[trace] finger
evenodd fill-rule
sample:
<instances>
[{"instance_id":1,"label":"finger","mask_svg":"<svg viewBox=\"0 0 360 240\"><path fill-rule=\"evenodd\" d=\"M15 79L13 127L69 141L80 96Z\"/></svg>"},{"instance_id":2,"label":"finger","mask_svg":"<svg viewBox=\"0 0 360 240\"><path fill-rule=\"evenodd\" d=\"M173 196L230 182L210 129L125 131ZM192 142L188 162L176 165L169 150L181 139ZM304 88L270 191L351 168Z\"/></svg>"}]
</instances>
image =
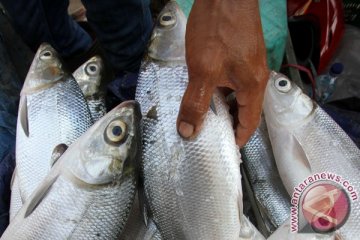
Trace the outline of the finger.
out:
<instances>
[{"instance_id":1,"label":"finger","mask_svg":"<svg viewBox=\"0 0 360 240\"><path fill-rule=\"evenodd\" d=\"M177 122L177 128L180 135L185 138L191 139L197 136L201 129L203 121L206 115L209 108L210 103L212 94L215 88L209 85L209 84L202 80L199 81L193 78L189 83L182 100L178 117Z\"/></svg>"},{"instance_id":2,"label":"finger","mask_svg":"<svg viewBox=\"0 0 360 240\"><path fill-rule=\"evenodd\" d=\"M239 92L241 93L237 93L238 111L238 123L236 129L236 142L238 146L243 147L247 142L258 126L259 124L262 110L263 98L263 93L255 93L251 92L247 93L243 93Z\"/></svg>"}]
</instances>

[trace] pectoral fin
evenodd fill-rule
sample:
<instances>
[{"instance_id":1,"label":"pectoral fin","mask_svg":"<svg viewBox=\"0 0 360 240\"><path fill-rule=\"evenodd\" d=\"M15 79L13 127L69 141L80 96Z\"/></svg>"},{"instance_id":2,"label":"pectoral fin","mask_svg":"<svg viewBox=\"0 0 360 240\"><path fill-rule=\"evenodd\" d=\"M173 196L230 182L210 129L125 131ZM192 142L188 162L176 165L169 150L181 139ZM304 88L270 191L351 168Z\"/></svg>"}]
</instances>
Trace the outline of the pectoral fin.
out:
<instances>
[{"instance_id":1,"label":"pectoral fin","mask_svg":"<svg viewBox=\"0 0 360 240\"><path fill-rule=\"evenodd\" d=\"M19 107L19 116L18 116L20 120L20 124L23 131L28 138L29 136L29 126L28 115L27 98L28 97L25 96L21 97Z\"/></svg>"},{"instance_id":2,"label":"pectoral fin","mask_svg":"<svg viewBox=\"0 0 360 240\"><path fill-rule=\"evenodd\" d=\"M26 211L24 217L25 218L32 214L46 196L51 189L52 185L54 184L57 179L57 176L50 179L43 181L43 184L38 188L36 190L31 196L31 198L27 201L29 201L28 205L25 201L26 207Z\"/></svg>"},{"instance_id":3,"label":"pectoral fin","mask_svg":"<svg viewBox=\"0 0 360 240\"><path fill-rule=\"evenodd\" d=\"M60 144L56 146L53 151L52 154L50 162L50 166L52 167L63 154L67 149L69 147L65 144Z\"/></svg>"}]
</instances>

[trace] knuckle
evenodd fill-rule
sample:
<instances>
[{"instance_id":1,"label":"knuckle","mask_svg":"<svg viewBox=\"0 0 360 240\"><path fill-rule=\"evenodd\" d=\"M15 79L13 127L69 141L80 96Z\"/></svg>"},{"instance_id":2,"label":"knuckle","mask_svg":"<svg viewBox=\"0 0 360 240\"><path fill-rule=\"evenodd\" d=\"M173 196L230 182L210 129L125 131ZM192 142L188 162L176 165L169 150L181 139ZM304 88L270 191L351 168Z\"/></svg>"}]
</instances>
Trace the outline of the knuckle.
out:
<instances>
[{"instance_id":1,"label":"knuckle","mask_svg":"<svg viewBox=\"0 0 360 240\"><path fill-rule=\"evenodd\" d=\"M218 64L215 64L210 61L204 57L200 57L197 62L190 62L188 66L189 66L189 73L190 77L203 77L212 76L216 75L219 71L219 67Z\"/></svg>"},{"instance_id":2,"label":"knuckle","mask_svg":"<svg viewBox=\"0 0 360 240\"><path fill-rule=\"evenodd\" d=\"M199 52L195 55L191 54L192 55L187 55L187 58L186 58L189 70L189 75L197 76L201 77L212 76L217 75L220 71L222 67L223 59L223 54L218 49L214 50L209 49L211 48L207 48Z\"/></svg>"}]
</instances>

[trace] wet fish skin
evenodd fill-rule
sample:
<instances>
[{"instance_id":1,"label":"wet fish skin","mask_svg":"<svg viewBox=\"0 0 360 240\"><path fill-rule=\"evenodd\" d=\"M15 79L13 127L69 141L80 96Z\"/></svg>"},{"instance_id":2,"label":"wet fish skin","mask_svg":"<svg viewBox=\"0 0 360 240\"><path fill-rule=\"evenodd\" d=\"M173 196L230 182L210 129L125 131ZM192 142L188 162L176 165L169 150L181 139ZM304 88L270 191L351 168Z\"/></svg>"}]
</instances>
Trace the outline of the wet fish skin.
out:
<instances>
[{"instance_id":1,"label":"wet fish skin","mask_svg":"<svg viewBox=\"0 0 360 240\"><path fill-rule=\"evenodd\" d=\"M103 62L100 56L94 56L82 65L76 70L74 71L73 75L75 79L79 85L84 95L94 122L98 120L106 114L106 110L104 93L101 91L100 87L102 79L104 66Z\"/></svg>"},{"instance_id":2,"label":"wet fish skin","mask_svg":"<svg viewBox=\"0 0 360 240\"><path fill-rule=\"evenodd\" d=\"M264 117L262 118L259 126L247 143L241 150L243 161L250 184L256 201L255 205L260 211L262 220L267 228L267 233L269 234L278 228L290 215L290 198L282 182L277 169Z\"/></svg>"},{"instance_id":3,"label":"wet fish skin","mask_svg":"<svg viewBox=\"0 0 360 240\"><path fill-rule=\"evenodd\" d=\"M10 239L118 239L128 217L135 195L137 187L139 154L141 150L140 122L141 116L139 106L135 101L128 101L121 104L110 112L96 123L74 143L67 150L55 164L49 173L12 221L2 237L1 240Z\"/></svg>"},{"instance_id":4,"label":"wet fish skin","mask_svg":"<svg viewBox=\"0 0 360 240\"><path fill-rule=\"evenodd\" d=\"M186 19L174 0L170 1L161 13L151 39L149 50L149 56L143 62L139 77L136 98L142 105L144 146L141 168L144 181L145 204L149 214L149 218L153 220L164 239L264 239L242 214L242 199L241 178L239 167L241 160L238 147L236 146L231 119L223 96L218 93L213 97L217 112L217 116L213 111L208 111L201 134L195 140L184 140L178 134L176 128L176 120L181 100L188 82L188 74L185 59L185 33Z\"/></svg>"},{"instance_id":5,"label":"wet fish skin","mask_svg":"<svg viewBox=\"0 0 360 240\"><path fill-rule=\"evenodd\" d=\"M52 165L51 160L52 152L56 145L63 144L69 145L90 127L93 122L89 111L82 93L74 78L63 70L62 65L55 50L49 44L42 44L39 48L35 56L22 89L19 107L16 142L16 167L17 171L16 180L22 200L26 201L35 189L45 177ZM12 216L19 210L12 206Z\"/></svg>"},{"instance_id":6,"label":"wet fish skin","mask_svg":"<svg viewBox=\"0 0 360 240\"><path fill-rule=\"evenodd\" d=\"M349 181L357 192L360 188L360 175L358 174L360 169L360 151L352 141L340 127L322 109L300 90L300 88L290 81L283 75L272 73L265 94L264 109L266 120L275 157L278 166L286 166L286 168L279 168L279 172L284 184L288 186L289 193L291 194L291 188L302 182L307 177L315 173L330 172L338 175ZM360 234L360 228L357 226L360 219L360 204L358 200L351 201L351 209L350 214L345 224L337 232L341 239L357 239Z\"/></svg>"}]
</instances>

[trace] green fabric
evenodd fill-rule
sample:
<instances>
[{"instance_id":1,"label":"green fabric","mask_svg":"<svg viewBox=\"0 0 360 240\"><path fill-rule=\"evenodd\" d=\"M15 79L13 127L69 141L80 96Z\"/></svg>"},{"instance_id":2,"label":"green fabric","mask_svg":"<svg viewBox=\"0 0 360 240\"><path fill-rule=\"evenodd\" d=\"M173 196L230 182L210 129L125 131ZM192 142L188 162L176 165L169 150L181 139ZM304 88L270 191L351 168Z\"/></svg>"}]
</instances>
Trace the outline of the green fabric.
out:
<instances>
[{"instance_id":1,"label":"green fabric","mask_svg":"<svg viewBox=\"0 0 360 240\"><path fill-rule=\"evenodd\" d=\"M177 2L180 6L186 17L187 16L188 18L191 8L192 8L193 0L177 0Z\"/></svg>"},{"instance_id":2,"label":"green fabric","mask_svg":"<svg viewBox=\"0 0 360 240\"><path fill-rule=\"evenodd\" d=\"M260 6L260 11L263 30L267 52L267 57L269 68L279 72L285 51L286 42L288 30L287 29L287 19L286 0L259 0ZM194 0L176 0L187 17L189 15L193 1Z\"/></svg>"}]
</instances>

